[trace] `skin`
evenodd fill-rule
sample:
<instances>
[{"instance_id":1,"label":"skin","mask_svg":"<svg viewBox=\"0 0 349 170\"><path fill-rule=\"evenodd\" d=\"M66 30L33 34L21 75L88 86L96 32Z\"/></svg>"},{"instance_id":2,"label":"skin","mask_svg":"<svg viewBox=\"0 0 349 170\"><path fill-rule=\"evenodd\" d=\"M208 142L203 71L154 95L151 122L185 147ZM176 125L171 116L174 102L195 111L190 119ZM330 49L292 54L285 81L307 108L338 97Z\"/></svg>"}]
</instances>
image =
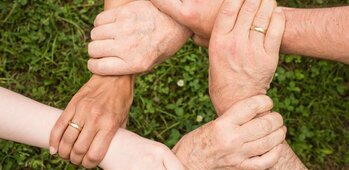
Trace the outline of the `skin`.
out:
<instances>
[{"instance_id":1,"label":"skin","mask_svg":"<svg viewBox=\"0 0 349 170\"><path fill-rule=\"evenodd\" d=\"M97 166L100 161L102 160L115 133L126 120L129 109L132 103L133 89L133 78L128 76L124 77L102 77L95 74L77 93L72 99L63 113L57 121L50 136L56 138L61 137L58 149L58 153L61 158L66 159L77 165L83 164L82 165L88 168ZM83 127L81 132L67 125L70 120L82 127ZM52 139L50 143L54 143Z\"/></svg>"},{"instance_id":2,"label":"skin","mask_svg":"<svg viewBox=\"0 0 349 170\"><path fill-rule=\"evenodd\" d=\"M347 29L349 26L349 7L344 7L308 9L283 8L286 18L286 27L282 42L281 50L283 53L296 54L329 60L337 61L349 64L349 43L347 43L349 36ZM213 26L219 9L222 4L223 0L217 0L213 1L209 0L169 0L165 1L161 0L151 0L160 10L173 18L178 22L190 28L195 34L194 39L198 44L207 47L209 43L208 42L211 36Z\"/></svg>"},{"instance_id":3,"label":"skin","mask_svg":"<svg viewBox=\"0 0 349 170\"><path fill-rule=\"evenodd\" d=\"M161 12L148 1L136 1L121 7L100 13L96 18L95 22L95 27L91 32L91 37L93 41L89 44L88 51L91 58L88 63L88 67L91 72L101 75L115 75L136 74L145 72L149 70L157 64L162 62L171 56L181 48L190 35L190 31L166 15Z\"/></svg>"},{"instance_id":4,"label":"skin","mask_svg":"<svg viewBox=\"0 0 349 170\"><path fill-rule=\"evenodd\" d=\"M233 104L246 98L249 98L251 94L265 94L270 83L278 62L278 53L284 28L285 20L284 16L280 10L273 12L276 5L276 1L251 1L248 3L240 3L234 0L226 0L222 6L216 22L210 46L210 75L209 79L210 83L210 94L214 105L218 113L221 117L225 117L229 109ZM187 169L264 169L272 167L280 157L280 154L270 161L270 155L274 149L283 149L282 141L275 140L283 133L276 134L277 128L268 127L260 123L259 125L242 133L247 134L255 133L257 128L259 131L274 132L275 136L271 136L270 141L275 141L274 145L254 147L248 147L256 155L251 155L246 159L246 152L236 151L236 148L244 148L242 144L234 140L234 131L229 134L222 134L215 131L203 131L197 130L184 137L179 141L174 150L179 159L186 165L191 166ZM266 35L250 30L252 24L259 24L268 27L270 22L270 28ZM266 115L259 115L261 119L267 122L277 122L277 119L272 119L266 118L278 113L270 113L271 106L267 110L258 110ZM225 144L216 144L216 141L226 141L231 148L227 150L220 150L217 146ZM230 123L218 127L225 128L236 124ZM261 148L269 150L275 148L270 151L257 151ZM218 140L223 136L226 140ZM241 9L238 14L235 9ZM255 105L251 105L247 108L253 108ZM243 84L239 84L235 82L243 82ZM258 17L261 15L266 17ZM218 125L211 125L215 127ZM245 153L241 155L238 153Z\"/></svg>"},{"instance_id":5,"label":"skin","mask_svg":"<svg viewBox=\"0 0 349 170\"><path fill-rule=\"evenodd\" d=\"M50 131L62 112L61 110L42 104L20 95L0 87L0 107L2 108L0 112L0 138L3 139L14 141L43 148L48 148L49 146L48 140L50 135ZM181 170L183 167L172 151L162 144L154 141L143 138L134 133L121 128L117 132L113 137L105 157L102 160L98 166L104 169L130 169L161 170L165 169L172 170Z\"/></svg>"},{"instance_id":6,"label":"skin","mask_svg":"<svg viewBox=\"0 0 349 170\"><path fill-rule=\"evenodd\" d=\"M93 29L92 33L92 37L99 37L90 44L101 44L99 45L90 45L89 48L90 54L95 55L100 51L100 56L110 56L114 54L121 54L128 50L123 47L113 47L116 45L111 41L119 41L125 39L120 36L126 35L132 39L141 40L137 42L135 41L125 42L125 46L133 47L138 52L146 56L141 61L145 62L147 59L151 61L152 55L148 55L142 50L147 50L152 51L152 46L147 46L154 43L150 42L149 44L148 40L152 40L152 37L158 37L164 32L160 29L152 29L148 30L147 26L152 28L152 25L159 23L160 24L165 24L161 27L167 27L166 25L171 25L174 23L163 21L164 16L160 15L158 10L151 7L150 2L144 1L140 1L128 4L122 8L112 10L99 14L95 22L96 28ZM251 151L243 150L239 148L231 148L232 145L221 145L221 141L222 139L217 137L217 133L210 133L217 130L215 123L203 127L191 133L187 134L175 148L177 155L184 163L187 168L191 169L202 168L206 169L225 167L239 167L241 162L241 161L249 159L254 156L262 155L275 147L282 142L278 140L268 140L270 145L260 152L256 151L255 155L250 155L246 152L252 153L254 149ZM262 137L268 138L266 134L276 133L272 135L275 139L279 139L283 140L285 131L282 127L282 122L278 113L273 113L265 116L276 121L267 121L272 125L266 125L272 127L272 128L266 130L258 139ZM269 167L277 161L276 151L273 151L275 157L267 156L261 160L268 159L270 160L260 161L261 162L265 162L265 165L248 164L252 165L264 167ZM207 152L199 152L200 148L192 147L197 145L209 139L215 139L215 142L205 142L210 144L207 148ZM146 20L136 19L132 19L139 17L135 10L139 11L141 9L148 9L148 11L153 12L153 15L149 15L145 12L141 13L148 18ZM227 133L226 138L231 137L233 142L240 144L252 141L246 141L242 138L238 136L232 136ZM198 155L203 155L203 159L199 160L198 157L192 157L193 148L199 153ZM134 28L123 30L122 25L134 25ZM120 69L120 66L112 66L114 62L109 62L113 69L118 69L122 72L123 68ZM231 160L225 159L225 154L237 158ZM172 37L170 35L164 36L166 38L180 38L180 40L184 40L183 38L178 36ZM248 122L246 121L231 127L238 129L237 126ZM108 39L112 40L105 43L104 39ZM114 58L118 60L120 59L117 57L105 57L108 58ZM107 67L104 72L110 72ZM141 41L144 37L148 41ZM91 65L89 65L90 70L93 71ZM91 52L93 47L93 49L98 52ZM122 11L130 11L130 13L126 13ZM154 42L160 42L156 38ZM261 142L255 141L256 145ZM135 59L131 57L130 62ZM263 121L268 118L264 118L260 120ZM226 150L228 152L217 152ZM148 34L141 34L138 32L146 33ZM143 48L142 46L145 46L149 48ZM250 125L253 127L259 125ZM182 28L180 27L171 27L174 28ZM100 24L104 22L104 26ZM136 61L133 65L137 65ZM250 140L258 140L256 138ZM160 22L155 20L160 20Z\"/></svg>"},{"instance_id":7,"label":"skin","mask_svg":"<svg viewBox=\"0 0 349 170\"><path fill-rule=\"evenodd\" d=\"M210 94L214 105L218 113L222 113L234 103L252 95L261 94L266 93L277 66L279 57L278 55L285 27L285 17L281 9L277 8L273 13L273 10L276 6L276 2L272 0L247 0L244 2L240 2L232 0L225 0L221 8L221 12L218 15L209 46L210 64L209 80L210 82ZM274 167L276 169L294 168L303 169L307 169L292 151L285 141L283 147L283 156ZM252 25L258 25L268 30L265 35L261 33L251 30Z\"/></svg>"},{"instance_id":8,"label":"skin","mask_svg":"<svg viewBox=\"0 0 349 170\"><path fill-rule=\"evenodd\" d=\"M282 148L281 144L285 137L286 129L283 125L282 117L279 113L261 114L270 111L273 105L269 97L264 95L260 96L255 96L237 103L227 110L224 115L184 136L176 145L173 150L181 161L186 167L186 169L252 169L267 169L273 166L279 159ZM257 128L261 130L256 131Z\"/></svg>"},{"instance_id":9,"label":"skin","mask_svg":"<svg viewBox=\"0 0 349 170\"><path fill-rule=\"evenodd\" d=\"M224 154L220 151L225 151L224 156L228 158L241 168L267 161L271 163L276 162L280 154L280 147L272 147L285 139L286 128L282 126L282 117L276 113L262 116L261 113L271 109L273 104L270 98L266 96L255 96L242 101L231 107L224 116L197 129L195 133L199 133L205 131L212 132L203 134L212 135L209 138L205 135L206 139L210 139L220 146L214 148L218 155L212 153L222 165L227 165L224 159L218 157ZM13 92L0 87L0 107L3 108L0 112L0 138L18 142L43 148L49 148L48 138L50 134L50 130L59 117L62 111L37 102ZM163 169L174 170L185 169L175 155L166 147L162 144L154 141L143 138L133 133L121 128L117 132L114 136L106 154L98 166L104 169L134 169L157 170ZM265 129L257 133L250 131L262 125ZM268 152L261 157L251 157L254 155L259 155ZM266 132L272 129L279 129L272 133ZM257 118L253 118L257 115L261 115ZM201 149L197 145L195 149ZM208 143L207 147L213 146ZM228 138L223 138L222 134ZM238 165L238 161L243 163ZM177 146L176 150L180 151ZM253 161L253 163L248 162Z\"/></svg>"},{"instance_id":10,"label":"skin","mask_svg":"<svg viewBox=\"0 0 349 170\"><path fill-rule=\"evenodd\" d=\"M51 154L58 153L64 159L70 159L71 162L77 165L81 164L87 168L92 168L98 165L106 154L109 145L115 133L121 126L125 126L129 108L132 102L134 76L116 76L104 77L96 75L93 75L91 79L83 86L68 105L65 111L60 116L51 132L49 141ZM130 0L121 0L117 1L105 1L105 9L115 8L130 2ZM75 129L68 127L68 122L72 120L82 127L86 124L81 133L80 133Z\"/></svg>"},{"instance_id":11,"label":"skin","mask_svg":"<svg viewBox=\"0 0 349 170\"><path fill-rule=\"evenodd\" d=\"M337 61L349 64L349 44L345 42L349 39L349 34L345 28L349 27L348 9L349 7L338 7L336 8L308 9L299 9L283 8L287 20L286 25L285 32L282 39L281 51L285 53L297 54L316 57L317 58ZM211 1L205 0L174 0L168 1L152 0L153 4L157 6L161 11L167 14L189 28L194 32L194 41L200 45L208 46L208 41L211 37L211 33L218 10L224 0ZM287 144L285 142L284 153L276 167L286 167L290 168L294 167L299 168L304 168L303 165Z\"/></svg>"}]
</instances>

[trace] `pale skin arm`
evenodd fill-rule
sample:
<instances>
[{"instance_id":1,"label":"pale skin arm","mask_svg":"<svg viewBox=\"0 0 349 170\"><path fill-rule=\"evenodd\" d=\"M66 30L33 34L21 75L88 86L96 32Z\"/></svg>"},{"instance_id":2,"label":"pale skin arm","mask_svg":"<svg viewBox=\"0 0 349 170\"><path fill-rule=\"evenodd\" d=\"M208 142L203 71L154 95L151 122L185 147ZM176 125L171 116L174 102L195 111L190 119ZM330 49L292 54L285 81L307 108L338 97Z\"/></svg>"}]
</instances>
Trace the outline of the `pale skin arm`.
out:
<instances>
[{"instance_id":1,"label":"pale skin arm","mask_svg":"<svg viewBox=\"0 0 349 170\"><path fill-rule=\"evenodd\" d=\"M62 112L63 111L40 103L0 87L0 107L2 108L0 112L0 138L34 146L47 149L49 148L49 137L51 128L52 128ZM144 169L159 169L163 168L177 170L183 167L170 150L161 144L141 137L124 129L119 129L113 138L106 155L99 165L101 168L108 169L136 169L141 167Z\"/></svg>"}]
</instances>

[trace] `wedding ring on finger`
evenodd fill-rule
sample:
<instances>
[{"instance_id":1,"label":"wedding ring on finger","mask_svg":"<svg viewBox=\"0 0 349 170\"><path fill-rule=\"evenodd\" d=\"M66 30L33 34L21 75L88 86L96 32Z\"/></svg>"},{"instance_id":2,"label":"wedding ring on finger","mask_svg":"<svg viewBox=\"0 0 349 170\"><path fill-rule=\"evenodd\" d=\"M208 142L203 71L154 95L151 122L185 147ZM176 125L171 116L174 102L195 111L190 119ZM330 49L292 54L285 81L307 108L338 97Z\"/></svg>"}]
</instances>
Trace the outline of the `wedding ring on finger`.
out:
<instances>
[{"instance_id":1,"label":"wedding ring on finger","mask_svg":"<svg viewBox=\"0 0 349 170\"><path fill-rule=\"evenodd\" d=\"M68 123L69 126L79 131L80 133L82 129L78 124L77 124L71 121Z\"/></svg>"},{"instance_id":2,"label":"wedding ring on finger","mask_svg":"<svg viewBox=\"0 0 349 170\"><path fill-rule=\"evenodd\" d=\"M260 32L258 33L266 34L266 29L256 26L252 26L251 29L253 31Z\"/></svg>"}]
</instances>

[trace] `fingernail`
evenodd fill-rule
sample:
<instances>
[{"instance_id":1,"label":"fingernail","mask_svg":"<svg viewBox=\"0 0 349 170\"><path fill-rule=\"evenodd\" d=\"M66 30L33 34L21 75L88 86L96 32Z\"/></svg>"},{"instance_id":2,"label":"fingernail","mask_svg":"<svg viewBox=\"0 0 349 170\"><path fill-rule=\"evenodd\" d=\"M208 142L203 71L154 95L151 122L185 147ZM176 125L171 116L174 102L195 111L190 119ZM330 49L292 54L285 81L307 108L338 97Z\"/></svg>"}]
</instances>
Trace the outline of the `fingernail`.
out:
<instances>
[{"instance_id":1,"label":"fingernail","mask_svg":"<svg viewBox=\"0 0 349 170\"><path fill-rule=\"evenodd\" d=\"M57 151L54 147L50 146L49 151L51 155L57 154L56 153Z\"/></svg>"}]
</instances>

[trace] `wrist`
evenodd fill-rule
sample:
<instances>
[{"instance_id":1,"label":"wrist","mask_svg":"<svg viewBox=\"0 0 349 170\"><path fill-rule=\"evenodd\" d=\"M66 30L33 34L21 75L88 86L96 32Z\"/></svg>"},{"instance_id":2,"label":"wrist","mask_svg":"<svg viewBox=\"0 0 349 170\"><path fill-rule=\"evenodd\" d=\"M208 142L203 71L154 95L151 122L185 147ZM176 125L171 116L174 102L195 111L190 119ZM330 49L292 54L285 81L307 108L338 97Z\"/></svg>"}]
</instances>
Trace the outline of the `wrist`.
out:
<instances>
[{"instance_id":1,"label":"wrist","mask_svg":"<svg viewBox=\"0 0 349 170\"><path fill-rule=\"evenodd\" d=\"M304 27L300 26L301 24L300 20L302 20L301 16L298 16L295 8L281 7L282 10L286 18L286 26L282 41L281 48L281 52L286 53L295 53L294 49L293 47L295 42L299 42L299 39L297 39L299 32L302 32L303 28ZM296 22L295 20L296 18Z\"/></svg>"},{"instance_id":2,"label":"wrist","mask_svg":"<svg viewBox=\"0 0 349 170\"><path fill-rule=\"evenodd\" d=\"M262 85L262 83L255 83L251 81L245 81L240 79L234 79L235 81L228 84L222 86L221 84L218 88L218 86L210 85L210 89L209 90L211 98L217 114L219 116L223 115L231 106L237 102L250 97L258 95L264 95L266 94L268 89L269 89L269 84L267 85Z\"/></svg>"}]
</instances>

